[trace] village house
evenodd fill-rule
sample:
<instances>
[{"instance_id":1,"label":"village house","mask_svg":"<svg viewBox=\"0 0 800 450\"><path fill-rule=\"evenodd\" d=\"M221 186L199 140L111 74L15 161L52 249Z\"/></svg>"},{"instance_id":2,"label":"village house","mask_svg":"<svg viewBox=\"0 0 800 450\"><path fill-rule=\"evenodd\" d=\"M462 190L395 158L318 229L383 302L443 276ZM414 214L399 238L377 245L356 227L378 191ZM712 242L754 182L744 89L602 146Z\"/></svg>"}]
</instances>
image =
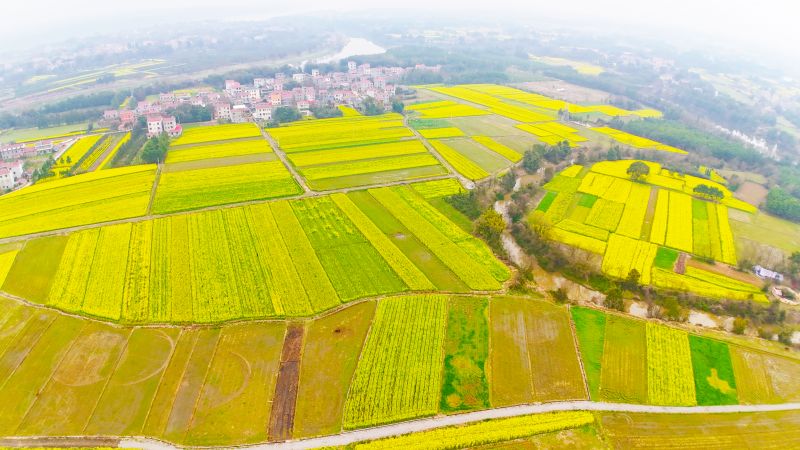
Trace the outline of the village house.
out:
<instances>
[{"instance_id":1,"label":"village house","mask_svg":"<svg viewBox=\"0 0 800 450\"><path fill-rule=\"evenodd\" d=\"M753 267L754 272L759 278L772 280L778 282L783 282L784 278L782 274L776 272L765 268L759 265Z\"/></svg>"},{"instance_id":2,"label":"village house","mask_svg":"<svg viewBox=\"0 0 800 450\"><path fill-rule=\"evenodd\" d=\"M15 161L13 162L4 162L0 163L0 189L5 190L13 189L15 185L22 181L23 173L23 165L22 161Z\"/></svg>"},{"instance_id":3,"label":"village house","mask_svg":"<svg viewBox=\"0 0 800 450\"><path fill-rule=\"evenodd\" d=\"M270 104L266 103L259 103L254 106L253 118L256 120L266 122L272 120L272 108Z\"/></svg>"},{"instance_id":4,"label":"village house","mask_svg":"<svg viewBox=\"0 0 800 450\"><path fill-rule=\"evenodd\" d=\"M231 120L231 108L230 104L221 102L216 104L214 108L214 119L219 120Z\"/></svg>"},{"instance_id":5,"label":"village house","mask_svg":"<svg viewBox=\"0 0 800 450\"><path fill-rule=\"evenodd\" d=\"M182 127L178 125L174 116L151 115L147 117L148 137L153 137L165 132L171 136L176 136L180 135L182 131Z\"/></svg>"},{"instance_id":6,"label":"village house","mask_svg":"<svg viewBox=\"0 0 800 450\"><path fill-rule=\"evenodd\" d=\"M9 144L0 146L0 157L4 160L9 160L19 158L21 155L26 145L19 143L17 144Z\"/></svg>"}]
</instances>

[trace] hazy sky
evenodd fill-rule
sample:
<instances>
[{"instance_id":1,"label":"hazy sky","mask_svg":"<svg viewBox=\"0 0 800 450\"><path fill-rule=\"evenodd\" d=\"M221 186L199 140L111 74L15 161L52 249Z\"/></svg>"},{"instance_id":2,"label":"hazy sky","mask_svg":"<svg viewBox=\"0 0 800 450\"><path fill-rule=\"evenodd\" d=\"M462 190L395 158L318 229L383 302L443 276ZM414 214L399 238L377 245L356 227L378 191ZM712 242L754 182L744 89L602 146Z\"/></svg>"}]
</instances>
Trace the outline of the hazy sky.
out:
<instances>
[{"instance_id":1,"label":"hazy sky","mask_svg":"<svg viewBox=\"0 0 800 450\"><path fill-rule=\"evenodd\" d=\"M394 2L383 0L303 0L296 2L261 0L132 0L123 2L91 0L19 0L3 2L0 35L4 47L34 33L57 39L71 29L107 28L111 16L143 18L154 17L180 19L190 15L196 18L259 17L303 10L406 9L416 9L445 16L449 13L475 14L479 17L507 16L514 17L530 16L534 23L536 18L551 18L573 22L585 22L612 30L627 31L633 28L662 32L671 31L677 38L733 48L740 47L782 55L800 61L798 22L800 15L800 2L789 0L538 0L519 1L501 0L402 0ZM137 21L126 20L130 27Z\"/></svg>"}]
</instances>

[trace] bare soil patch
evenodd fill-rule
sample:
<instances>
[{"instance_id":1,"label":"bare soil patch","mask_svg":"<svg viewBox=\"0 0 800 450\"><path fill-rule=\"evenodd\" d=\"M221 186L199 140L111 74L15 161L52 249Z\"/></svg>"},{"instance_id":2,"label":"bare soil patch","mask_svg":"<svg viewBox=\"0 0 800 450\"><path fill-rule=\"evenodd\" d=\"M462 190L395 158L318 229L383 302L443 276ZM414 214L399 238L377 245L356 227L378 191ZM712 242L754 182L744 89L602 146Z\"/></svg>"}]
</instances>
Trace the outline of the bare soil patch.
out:
<instances>
[{"instance_id":1,"label":"bare soil patch","mask_svg":"<svg viewBox=\"0 0 800 450\"><path fill-rule=\"evenodd\" d=\"M304 333L304 328L302 324L293 324L288 327L283 347L280 367L277 380L275 394L273 399L269 429L269 441L283 441L291 439L293 430L300 371L300 363Z\"/></svg>"},{"instance_id":2,"label":"bare soil patch","mask_svg":"<svg viewBox=\"0 0 800 450\"><path fill-rule=\"evenodd\" d=\"M762 185L749 181L745 181L739 188L734 195L740 199L757 206L765 201L769 190Z\"/></svg>"}]
</instances>

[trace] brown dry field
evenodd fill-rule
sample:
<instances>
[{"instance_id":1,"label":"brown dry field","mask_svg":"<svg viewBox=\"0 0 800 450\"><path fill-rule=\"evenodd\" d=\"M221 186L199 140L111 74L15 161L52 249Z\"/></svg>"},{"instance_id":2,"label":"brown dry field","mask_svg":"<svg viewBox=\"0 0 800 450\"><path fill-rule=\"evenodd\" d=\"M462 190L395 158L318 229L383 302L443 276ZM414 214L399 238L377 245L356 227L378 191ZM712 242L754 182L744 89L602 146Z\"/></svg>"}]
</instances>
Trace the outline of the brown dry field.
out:
<instances>
[{"instance_id":1,"label":"brown dry field","mask_svg":"<svg viewBox=\"0 0 800 450\"><path fill-rule=\"evenodd\" d=\"M745 181L735 193L735 197L745 201L753 205L757 206L765 201L768 193L768 189L761 185L750 181Z\"/></svg>"}]
</instances>

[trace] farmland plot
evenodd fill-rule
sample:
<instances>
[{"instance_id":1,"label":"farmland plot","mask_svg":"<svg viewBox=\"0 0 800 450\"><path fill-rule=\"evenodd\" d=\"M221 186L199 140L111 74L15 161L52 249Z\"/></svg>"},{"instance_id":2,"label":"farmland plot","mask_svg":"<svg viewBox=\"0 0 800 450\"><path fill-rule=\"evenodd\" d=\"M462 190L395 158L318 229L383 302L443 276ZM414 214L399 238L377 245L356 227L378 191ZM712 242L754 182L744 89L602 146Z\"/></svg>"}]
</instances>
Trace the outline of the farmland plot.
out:
<instances>
[{"instance_id":1,"label":"farmland plot","mask_svg":"<svg viewBox=\"0 0 800 450\"><path fill-rule=\"evenodd\" d=\"M158 214L196 209L208 206L290 196L300 193L301 189L280 161L273 161L205 168L174 172L166 171L161 176L153 203L153 212Z\"/></svg>"},{"instance_id":2,"label":"farmland plot","mask_svg":"<svg viewBox=\"0 0 800 450\"><path fill-rule=\"evenodd\" d=\"M492 344L491 355L492 404L497 407L536 401L547 401L585 398L585 391L567 315L563 309L544 302L510 297L493 299L491 303Z\"/></svg>"},{"instance_id":3,"label":"farmland plot","mask_svg":"<svg viewBox=\"0 0 800 450\"><path fill-rule=\"evenodd\" d=\"M99 323L88 323L70 346L45 386L41 387L35 402L16 431L20 435L79 435L89 420L102 391L115 368L119 357L126 345L130 333L130 329L114 329Z\"/></svg>"},{"instance_id":4,"label":"farmland plot","mask_svg":"<svg viewBox=\"0 0 800 450\"><path fill-rule=\"evenodd\" d=\"M626 318L615 315L608 315L606 322L600 390L600 396L603 400L630 403L647 403L648 395L648 364L647 357L648 353L645 322Z\"/></svg>"},{"instance_id":5,"label":"farmland plot","mask_svg":"<svg viewBox=\"0 0 800 450\"><path fill-rule=\"evenodd\" d=\"M219 141L224 141L236 139L252 138L261 136L261 132L257 125L250 123L243 123L241 124L232 124L205 126L189 128L185 129L180 137L171 142L173 147Z\"/></svg>"},{"instance_id":6,"label":"farmland plot","mask_svg":"<svg viewBox=\"0 0 800 450\"><path fill-rule=\"evenodd\" d=\"M601 380L601 374L605 337L606 315L600 311L581 307L572 307L570 310L577 333L584 370L592 399L598 399Z\"/></svg>"},{"instance_id":7,"label":"farmland plot","mask_svg":"<svg viewBox=\"0 0 800 450\"><path fill-rule=\"evenodd\" d=\"M330 198L320 198L291 203L292 207L317 254L340 298L346 300L382 293L402 291L408 289L383 258L352 222L336 205Z\"/></svg>"},{"instance_id":8,"label":"farmland plot","mask_svg":"<svg viewBox=\"0 0 800 450\"><path fill-rule=\"evenodd\" d=\"M376 306L376 302L362 302L330 315L314 320L309 327L302 359L294 429L294 436L298 438L335 433L341 429L344 406L347 394L361 351L365 339L374 315ZM327 407L320 408L321 403Z\"/></svg>"},{"instance_id":9,"label":"farmland plot","mask_svg":"<svg viewBox=\"0 0 800 450\"><path fill-rule=\"evenodd\" d=\"M194 445L226 445L263 442L266 438L266 431L273 394L286 324L274 323L247 323L228 326L222 331L196 404L194 414L187 433L186 443Z\"/></svg>"},{"instance_id":10,"label":"farmland plot","mask_svg":"<svg viewBox=\"0 0 800 450\"><path fill-rule=\"evenodd\" d=\"M697 400L698 405L733 404L737 404L738 400L736 392L736 382L728 344L723 342L690 334L689 339Z\"/></svg>"},{"instance_id":11,"label":"farmland plot","mask_svg":"<svg viewBox=\"0 0 800 450\"><path fill-rule=\"evenodd\" d=\"M86 434L127 435L137 435L141 433L163 374L176 348L180 329L137 328L131 332L125 349L98 402L97 406L86 426Z\"/></svg>"},{"instance_id":12,"label":"farmland plot","mask_svg":"<svg viewBox=\"0 0 800 450\"><path fill-rule=\"evenodd\" d=\"M651 403L659 405L676 405L691 406L697 404L694 386L691 352L687 332L648 322L647 327L647 378L648 398Z\"/></svg>"},{"instance_id":13,"label":"farmland plot","mask_svg":"<svg viewBox=\"0 0 800 450\"><path fill-rule=\"evenodd\" d=\"M489 351L488 300L480 298L452 297L450 301L444 347L444 371L441 394L440 407L441 411L454 411L489 408L490 404L486 369Z\"/></svg>"},{"instance_id":14,"label":"farmland plot","mask_svg":"<svg viewBox=\"0 0 800 450\"><path fill-rule=\"evenodd\" d=\"M99 171L77 175L59 180L27 187L0 197L0 237L8 237L95 223L141 216L146 213L155 174L155 165L144 165Z\"/></svg>"},{"instance_id":15,"label":"farmland plot","mask_svg":"<svg viewBox=\"0 0 800 450\"><path fill-rule=\"evenodd\" d=\"M447 312L447 298L439 296L419 296L390 298L380 301L374 322L356 369L344 410L344 428L354 428L368 426L435 414L437 410L442 369L442 348L444 341Z\"/></svg>"}]
</instances>

